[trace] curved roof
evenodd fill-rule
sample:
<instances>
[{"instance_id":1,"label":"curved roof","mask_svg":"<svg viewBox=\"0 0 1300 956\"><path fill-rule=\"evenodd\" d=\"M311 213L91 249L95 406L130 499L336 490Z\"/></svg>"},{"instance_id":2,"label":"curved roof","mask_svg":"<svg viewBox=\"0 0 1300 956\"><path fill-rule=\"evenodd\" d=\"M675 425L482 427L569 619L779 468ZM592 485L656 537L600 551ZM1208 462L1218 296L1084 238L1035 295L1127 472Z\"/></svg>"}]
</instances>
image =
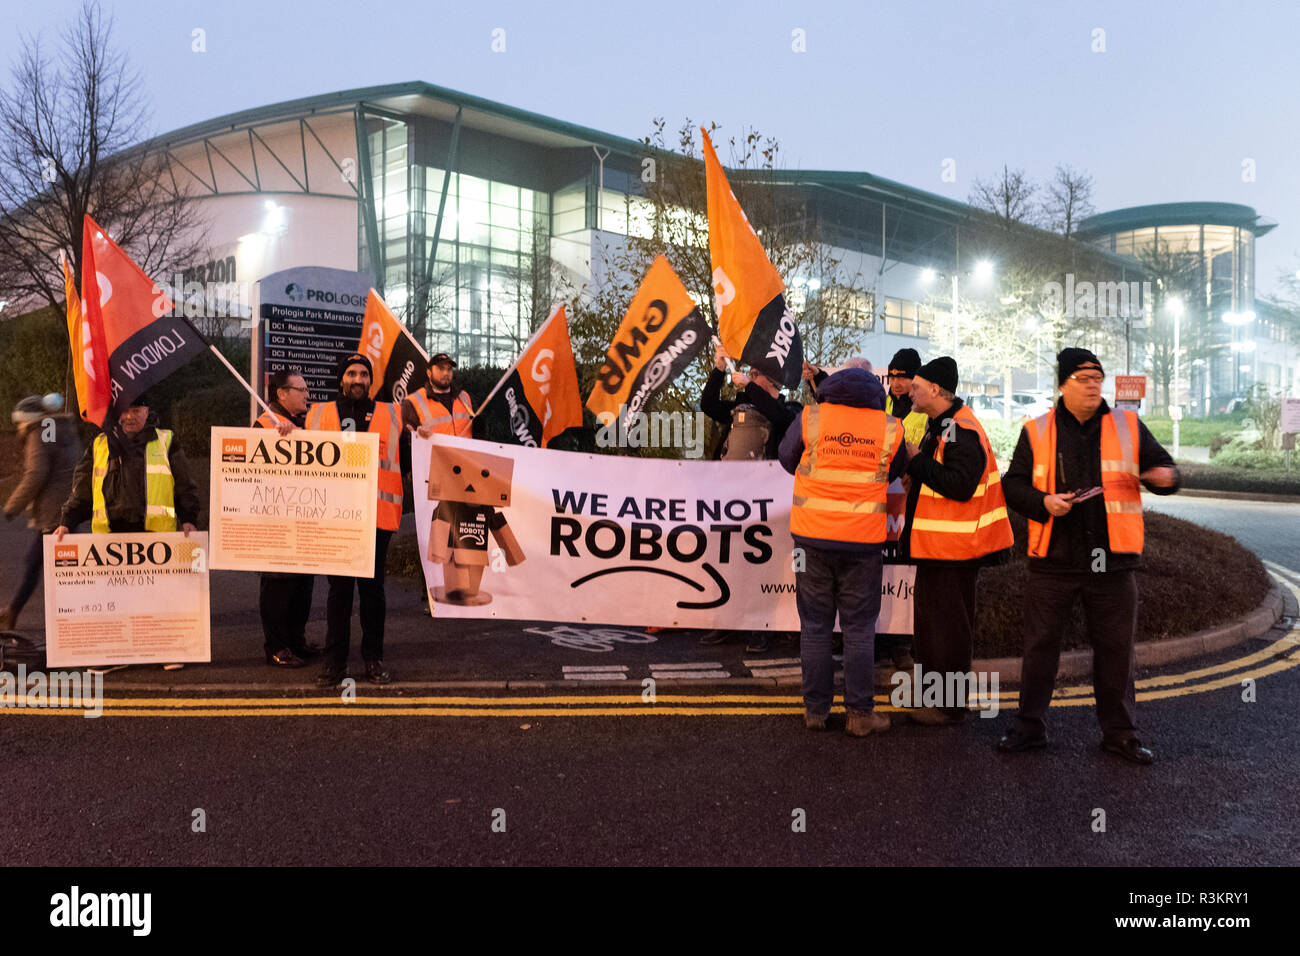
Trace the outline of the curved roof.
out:
<instances>
[{"instance_id":1,"label":"curved roof","mask_svg":"<svg viewBox=\"0 0 1300 956\"><path fill-rule=\"evenodd\" d=\"M1135 206L1094 215L1081 221L1076 232L1078 238L1087 240L1110 234L1151 227L1183 225L1218 225L1248 228L1258 237L1275 228L1278 223L1258 215L1253 208L1241 204L1210 202L1185 202Z\"/></svg>"}]
</instances>

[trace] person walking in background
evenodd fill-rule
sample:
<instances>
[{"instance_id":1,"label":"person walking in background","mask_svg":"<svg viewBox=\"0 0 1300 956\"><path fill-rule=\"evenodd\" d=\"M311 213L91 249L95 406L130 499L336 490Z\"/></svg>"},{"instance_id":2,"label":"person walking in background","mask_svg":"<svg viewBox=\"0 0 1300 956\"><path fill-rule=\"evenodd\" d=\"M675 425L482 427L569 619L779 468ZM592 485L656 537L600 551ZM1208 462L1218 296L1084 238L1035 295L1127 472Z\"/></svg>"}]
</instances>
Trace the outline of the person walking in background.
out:
<instances>
[{"instance_id":1,"label":"person walking in background","mask_svg":"<svg viewBox=\"0 0 1300 956\"><path fill-rule=\"evenodd\" d=\"M23 561L23 572L16 590L8 605L0 609L0 632L13 629L21 612L41 580L44 564L43 537L58 527L61 507L70 492L74 470L81 455L76 420L70 415L62 414L63 400L61 395L55 393L44 396L29 396L18 402L11 414L24 455L22 478L4 505L5 518L10 520L26 511L30 512L28 525L32 532Z\"/></svg>"}]
</instances>

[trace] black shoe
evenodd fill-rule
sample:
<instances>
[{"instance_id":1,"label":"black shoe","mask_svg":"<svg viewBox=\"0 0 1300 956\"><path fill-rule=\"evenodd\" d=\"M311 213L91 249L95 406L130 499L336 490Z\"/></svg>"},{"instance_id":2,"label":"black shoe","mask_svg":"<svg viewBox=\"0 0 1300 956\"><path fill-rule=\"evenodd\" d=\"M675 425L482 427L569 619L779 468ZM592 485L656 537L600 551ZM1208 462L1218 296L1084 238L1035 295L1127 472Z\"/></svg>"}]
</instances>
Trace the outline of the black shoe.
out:
<instances>
[{"instance_id":1,"label":"black shoe","mask_svg":"<svg viewBox=\"0 0 1300 956\"><path fill-rule=\"evenodd\" d=\"M752 635L745 649L746 653L760 654L770 651L770 639L767 633L760 633Z\"/></svg>"},{"instance_id":2,"label":"black shoe","mask_svg":"<svg viewBox=\"0 0 1300 956\"><path fill-rule=\"evenodd\" d=\"M1017 728L1013 728L1000 739L997 745L998 751L1006 753L1026 751L1045 748L1048 740L1043 732L1029 733Z\"/></svg>"},{"instance_id":3,"label":"black shoe","mask_svg":"<svg viewBox=\"0 0 1300 956\"><path fill-rule=\"evenodd\" d=\"M1131 736L1118 740L1102 740L1102 750L1116 754L1133 763L1141 765L1151 765L1154 759L1152 751L1144 746L1136 736Z\"/></svg>"},{"instance_id":4,"label":"black shoe","mask_svg":"<svg viewBox=\"0 0 1300 956\"><path fill-rule=\"evenodd\" d=\"M331 688L339 686L347 676L345 668L327 665L317 677L315 681L316 686L324 688Z\"/></svg>"},{"instance_id":5,"label":"black shoe","mask_svg":"<svg viewBox=\"0 0 1300 956\"><path fill-rule=\"evenodd\" d=\"M722 644L729 640L731 635L729 631L715 629L706 632L700 636L698 643L702 645L717 645Z\"/></svg>"},{"instance_id":6,"label":"black shoe","mask_svg":"<svg viewBox=\"0 0 1300 956\"><path fill-rule=\"evenodd\" d=\"M266 654L266 660L267 664L272 666L286 668L300 668L306 666L306 662L289 649L285 648L273 654Z\"/></svg>"},{"instance_id":7,"label":"black shoe","mask_svg":"<svg viewBox=\"0 0 1300 956\"><path fill-rule=\"evenodd\" d=\"M318 657L322 652L323 649L321 645L310 643L302 643L304 644L294 646L292 649L295 654L304 661Z\"/></svg>"},{"instance_id":8,"label":"black shoe","mask_svg":"<svg viewBox=\"0 0 1300 956\"><path fill-rule=\"evenodd\" d=\"M371 683L376 684L388 684L392 682L393 678L390 672L386 670L382 660L372 660L366 662L365 667L367 680Z\"/></svg>"}]
</instances>

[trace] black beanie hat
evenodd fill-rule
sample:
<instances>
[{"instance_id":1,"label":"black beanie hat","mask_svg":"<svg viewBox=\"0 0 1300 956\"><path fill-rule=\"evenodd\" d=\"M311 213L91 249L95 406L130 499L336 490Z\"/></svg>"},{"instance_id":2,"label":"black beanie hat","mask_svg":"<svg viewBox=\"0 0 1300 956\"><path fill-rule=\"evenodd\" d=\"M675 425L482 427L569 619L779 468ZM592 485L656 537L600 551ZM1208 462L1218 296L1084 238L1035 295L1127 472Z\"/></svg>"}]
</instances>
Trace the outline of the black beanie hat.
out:
<instances>
[{"instance_id":1,"label":"black beanie hat","mask_svg":"<svg viewBox=\"0 0 1300 956\"><path fill-rule=\"evenodd\" d=\"M348 368L354 365L360 365L364 366L373 379L373 367L369 358L359 353L353 353L344 357L338 365L336 373L336 377L340 385L342 384L342 379Z\"/></svg>"},{"instance_id":2,"label":"black beanie hat","mask_svg":"<svg viewBox=\"0 0 1300 956\"><path fill-rule=\"evenodd\" d=\"M955 392L958 384L958 370L955 360L948 356L941 356L918 368L915 375L933 383L950 392Z\"/></svg>"},{"instance_id":3,"label":"black beanie hat","mask_svg":"<svg viewBox=\"0 0 1300 956\"><path fill-rule=\"evenodd\" d=\"M1058 368L1058 385L1063 385L1069 376L1079 369L1087 367L1095 367L1097 371L1104 373L1101 364L1093 352L1080 348L1070 347L1062 350L1057 356Z\"/></svg>"},{"instance_id":4,"label":"black beanie hat","mask_svg":"<svg viewBox=\"0 0 1300 956\"><path fill-rule=\"evenodd\" d=\"M904 348L897 351L889 363L888 370L904 372L908 377L914 377L922 365L920 357L917 351L911 348Z\"/></svg>"}]
</instances>

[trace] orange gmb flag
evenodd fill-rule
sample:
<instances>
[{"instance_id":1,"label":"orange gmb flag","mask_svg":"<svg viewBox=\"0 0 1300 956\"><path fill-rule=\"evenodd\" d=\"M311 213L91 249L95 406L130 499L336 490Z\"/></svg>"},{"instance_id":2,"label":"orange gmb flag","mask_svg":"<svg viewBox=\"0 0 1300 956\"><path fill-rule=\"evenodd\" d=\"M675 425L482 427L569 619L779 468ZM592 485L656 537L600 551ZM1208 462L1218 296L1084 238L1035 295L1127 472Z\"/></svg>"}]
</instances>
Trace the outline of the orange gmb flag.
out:
<instances>
[{"instance_id":1,"label":"orange gmb flag","mask_svg":"<svg viewBox=\"0 0 1300 956\"><path fill-rule=\"evenodd\" d=\"M70 352L79 409L83 419L101 422L109 403L109 392L106 368L98 377L94 364L94 355L89 338L90 328L83 322L81 302L70 266L65 256L62 263L65 280L65 292Z\"/></svg>"},{"instance_id":2,"label":"orange gmb flag","mask_svg":"<svg viewBox=\"0 0 1300 956\"><path fill-rule=\"evenodd\" d=\"M161 290L88 214L83 225L82 300L83 343L90 356L87 366L94 369L97 382L108 381L108 414L115 418L147 390L208 349L205 343L184 317L171 314L174 304ZM103 426L106 413L102 411L90 419Z\"/></svg>"},{"instance_id":3,"label":"orange gmb flag","mask_svg":"<svg viewBox=\"0 0 1300 956\"><path fill-rule=\"evenodd\" d=\"M373 370L370 398L379 401L401 403L409 391L418 390L425 381L428 359L423 350L378 294L372 287L369 292L357 351L371 359Z\"/></svg>"},{"instance_id":4,"label":"orange gmb flag","mask_svg":"<svg viewBox=\"0 0 1300 956\"><path fill-rule=\"evenodd\" d=\"M585 404L608 427L618 418L636 415L657 390L679 375L711 337L711 329L666 258L660 254L650 267L607 351L594 388Z\"/></svg>"},{"instance_id":5,"label":"orange gmb flag","mask_svg":"<svg viewBox=\"0 0 1300 956\"><path fill-rule=\"evenodd\" d=\"M803 356L797 325L784 303L784 285L732 191L706 131L701 127L705 156L710 255L716 307L718 311L719 337L728 354L760 371L773 380L791 388L799 386Z\"/></svg>"},{"instance_id":6,"label":"orange gmb flag","mask_svg":"<svg viewBox=\"0 0 1300 956\"><path fill-rule=\"evenodd\" d=\"M568 428L582 426L583 419L577 374L564 307L559 305L532 337L519 358L484 401L476 417L483 422L484 438L534 447L546 447L551 439Z\"/></svg>"}]
</instances>

